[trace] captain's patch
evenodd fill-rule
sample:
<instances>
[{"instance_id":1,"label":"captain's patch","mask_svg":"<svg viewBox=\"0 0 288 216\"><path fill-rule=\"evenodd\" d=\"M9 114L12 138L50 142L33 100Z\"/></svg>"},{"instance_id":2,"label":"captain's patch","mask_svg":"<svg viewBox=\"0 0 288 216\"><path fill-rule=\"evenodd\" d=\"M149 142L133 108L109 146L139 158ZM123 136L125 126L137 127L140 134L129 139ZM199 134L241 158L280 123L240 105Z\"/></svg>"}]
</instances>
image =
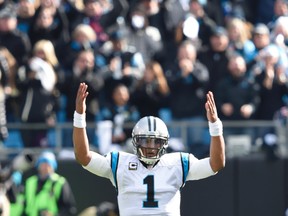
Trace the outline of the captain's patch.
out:
<instances>
[{"instance_id":1,"label":"captain's patch","mask_svg":"<svg viewBox=\"0 0 288 216\"><path fill-rule=\"evenodd\" d=\"M129 162L129 170L137 170L138 164L137 162Z\"/></svg>"}]
</instances>

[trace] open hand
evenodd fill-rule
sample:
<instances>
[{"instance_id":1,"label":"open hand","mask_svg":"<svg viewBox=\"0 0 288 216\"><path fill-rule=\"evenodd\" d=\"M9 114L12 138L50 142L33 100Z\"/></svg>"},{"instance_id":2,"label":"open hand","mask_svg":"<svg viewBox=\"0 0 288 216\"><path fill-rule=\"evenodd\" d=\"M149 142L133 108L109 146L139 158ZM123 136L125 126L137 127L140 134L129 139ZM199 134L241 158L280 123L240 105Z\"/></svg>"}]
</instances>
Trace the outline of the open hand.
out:
<instances>
[{"instance_id":1,"label":"open hand","mask_svg":"<svg viewBox=\"0 0 288 216\"><path fill-rule=\"evenodd\" d=\"M214 99L213 93L210 90L206 95L207 100L205 104L206 114L208 121L212 123L215 122L218 118L217 110Z\"/></svg>"},{"instance_id":2,"label":"open hand","mask_svg":"<svg viewBox=\"0 0 288 216\"><path fill-rule=\"evenodd\" d=\"M80 83L76 97L76 112L80 114L82 114L86 112L86 99L89 93L87 91L88 85L87 85L84 83Z\"/></svg>"}]
</instances>

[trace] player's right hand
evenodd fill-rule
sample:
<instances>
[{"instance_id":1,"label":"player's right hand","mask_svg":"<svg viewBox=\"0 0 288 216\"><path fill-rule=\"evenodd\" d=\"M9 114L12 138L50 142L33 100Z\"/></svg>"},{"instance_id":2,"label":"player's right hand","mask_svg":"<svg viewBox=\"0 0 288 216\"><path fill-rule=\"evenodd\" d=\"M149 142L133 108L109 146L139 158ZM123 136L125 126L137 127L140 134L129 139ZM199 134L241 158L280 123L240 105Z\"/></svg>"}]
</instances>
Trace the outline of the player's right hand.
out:
<instances>
[{"instance_id":1,"label":"player's right hand","mask_svg":"<svg viewBox=\"0 0 288 216\"><path fill-rule=\"evenodd\" d=\"M79 84L79 86L76 97L76 112L80 114L82 114L86 112L86 99L89 93L87 91L88 85L87 85L83 82Z\"/></svg>"},{"instance_id":2,"label":"player's right hand","mask_svg":"<svg viewBox=\"0 0 288 216\"><path fill-rule=\"evenodd\" d=\"M218 117L216 105L214 99L213 93L210 90L206 95L207 100L205 104L207 118L209 122L213 123L214 122L218 119Z\"/></svg>"}]
</instances>

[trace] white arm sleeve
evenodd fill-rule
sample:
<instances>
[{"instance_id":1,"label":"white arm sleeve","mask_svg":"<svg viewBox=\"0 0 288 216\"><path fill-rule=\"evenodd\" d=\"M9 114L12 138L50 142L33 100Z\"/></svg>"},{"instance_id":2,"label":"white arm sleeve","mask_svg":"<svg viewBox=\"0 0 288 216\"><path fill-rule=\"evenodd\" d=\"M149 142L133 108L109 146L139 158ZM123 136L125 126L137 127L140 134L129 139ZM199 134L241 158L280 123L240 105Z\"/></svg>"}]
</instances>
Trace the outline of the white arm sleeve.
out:
<instances>
[{"instance_id":1,"label":"white arm sleeve","mask_svg":"<svg viewBox=\"0 0 288 216\"><path fill-rule=\"evenodd\" d=\"M199 160L192 155L190 153L190 167L188 175L186 180L196 180L206 178L208 177L216 174L212 169L210 163L210 158L206 158L202 159Z\"/></svg>"},{"instance_id":2,"label":"white arm sleeve","mask_svg":"<svg viewBox=\"0 0 288 216\"><path fill-rule=\"evenodd\" d=\"M91 160L87 166L83 166L83 168L87 170L96 175L107 178L111 179L112 173L110 163L110 154L107 154L107 156L103 156L95 152L92 152L92 156Z\"/></svg>"}]
</instances>

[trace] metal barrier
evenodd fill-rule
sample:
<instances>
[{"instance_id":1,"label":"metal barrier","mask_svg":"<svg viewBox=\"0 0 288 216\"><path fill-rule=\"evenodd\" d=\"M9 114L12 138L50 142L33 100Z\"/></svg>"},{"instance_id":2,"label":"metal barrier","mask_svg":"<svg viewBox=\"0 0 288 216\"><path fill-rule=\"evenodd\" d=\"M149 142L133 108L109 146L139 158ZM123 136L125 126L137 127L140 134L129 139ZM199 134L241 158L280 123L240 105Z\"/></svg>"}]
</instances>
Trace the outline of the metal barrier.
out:
<instances>
[{"instance_id":1,"label":"metal barrier","mask_svg":"<svg viewBox=\"0 0 288 216\"><path fill-rule=\"evenodd\" d=\"M52 143L46 148L50 149L56 153L59 152L64 148L70 148L64 145L65 139L72 139L72 122L66 123L58 123L53 127L49 127L45 124L32 124L12 123L8 123L8 129L12 136L16 135L12 133L17 133L18 138L13 140L11 137L0 146L0 151L5 154L5 153L10 154L22 152L23 148L22 144L17 142L21 141L20 131L30 129L49 129L50 140ZM243 147L245 148L245 139L244 139L247 134L238 134L234 136L232 133L231 137L225 136L225 132L230 128L244 128L251 129L251 133L253 134L253 129L258 128L271 127L275 127L281 150L281 155L288 156L288 125L287 120L282 122L278 121L254 121L248 120L246 121L223 121L224 129L224 135L226 139L227 146L234 145L229 142L234 142L239 144L243 143ZM187 130L189 127L194 128L200 128L198 127L207 128L207 121L172 121L166 123L169 129L172 130L176 128L180 129L180 134L179 138L185 147L187 147ZM97 130L97 123L87 123L87 129ZM34 152L43 150L43 148L33 148ZM66 133L65 138L63 130L71 130L71 132ZM134 126L130 124L126 124L125 127L130 128ZM250 143L254 146L258 143ZM73 148L72 142L69 147ZM26 148L24 150L32 150ZM230 146L232 150L233 152L233 147ZM233 157L233 154L230 155Z\"/></svg>"}]
</instances>

